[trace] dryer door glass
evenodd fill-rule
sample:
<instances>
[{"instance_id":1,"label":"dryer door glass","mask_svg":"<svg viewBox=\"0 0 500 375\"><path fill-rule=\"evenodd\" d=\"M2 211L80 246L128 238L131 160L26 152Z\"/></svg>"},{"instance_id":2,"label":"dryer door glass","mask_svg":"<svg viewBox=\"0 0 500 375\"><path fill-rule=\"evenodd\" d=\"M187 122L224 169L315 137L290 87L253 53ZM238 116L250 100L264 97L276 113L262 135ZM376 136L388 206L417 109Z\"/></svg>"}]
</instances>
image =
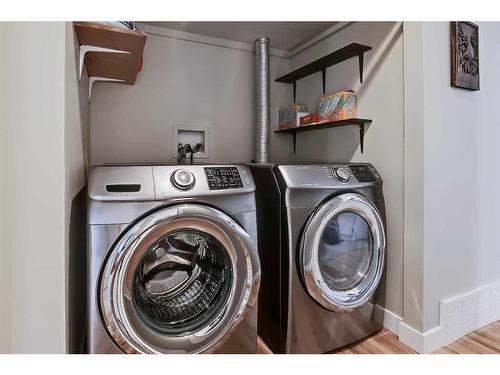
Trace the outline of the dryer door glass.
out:
<instances>
[{"instance_id":1,"label":"dryer door glass","mask_svg":"<svg viewBox=\"0 0 500 375\"><path fill-rule=\"evenodd\" d=\"M350 290L366 278L370 267L373 250L371 235L368 225L362 217L354 212L344 211L331 219L326 226L320 238L318 246L318 262L320 271L323 278L330 288L335 290L344 291Z\"/></svg>"},{"instance_id":2,"label":"dryer door glass","mask_svg":"<svg viewBox=\"0 0 500 375\"><path fill-rule=\"evenodd\" d=\"M301 243L300 269L308 292L320 305L334 311L347 311L360 307L370 300L380 281L383 272L385 255L385 237L382 219L375 205L365 196L355 193L346 193L331 199L319 207L311 216L306 225Z\"/></svg>"},{"instance_id":3,"label":"dryer door glass","mask_svg":"<svg viewBox=\"0 0 500 375\"><path fill-rule=\"evenodd\" d=\"M260 271L255 244L246 232L237 223L224 213L211 207L194 204L178 204L152 213L131 226L111 250L103 268L100 287L100 302L103 320L112 339L125 353L194 353L215 351L227 340L235 326L241 322L241 316L255 305L260 279Z\"/></svg>"}]
</instances>

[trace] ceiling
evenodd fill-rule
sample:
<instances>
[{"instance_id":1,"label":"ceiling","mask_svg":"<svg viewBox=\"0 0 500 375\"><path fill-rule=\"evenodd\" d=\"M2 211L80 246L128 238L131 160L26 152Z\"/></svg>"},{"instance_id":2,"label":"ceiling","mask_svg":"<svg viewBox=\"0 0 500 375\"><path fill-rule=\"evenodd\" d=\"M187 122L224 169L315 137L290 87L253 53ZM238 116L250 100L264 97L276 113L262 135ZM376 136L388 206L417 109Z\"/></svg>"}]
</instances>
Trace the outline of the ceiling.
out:
<instances>
[{"instance_id":1,"label":"ceiling","mask_svg":"<svg viewBox=\"0 0 500 375\"><path fill-rule=\"evenodd\" d=\"M140 22L142 23L165 28L229 40L239 42L248 43L252 44L256 38L265 36L270 38L271 47L287 51L291 51L335 25L338 22Z\"/></svg>"}]
</instances>

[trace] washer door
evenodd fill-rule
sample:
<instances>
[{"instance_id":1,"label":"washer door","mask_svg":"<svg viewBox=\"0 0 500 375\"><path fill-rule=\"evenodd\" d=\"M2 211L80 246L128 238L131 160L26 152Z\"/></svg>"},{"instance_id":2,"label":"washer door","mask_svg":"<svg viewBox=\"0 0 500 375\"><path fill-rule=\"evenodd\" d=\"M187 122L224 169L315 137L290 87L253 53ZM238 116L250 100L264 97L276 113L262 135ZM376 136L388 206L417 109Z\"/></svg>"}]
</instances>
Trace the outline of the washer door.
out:
<instances>
[{"instance_id":1,"label":"washer door","mask_svg":"<svg viewBox=\"0 0 500 375\"><path fill-rule=\"evenodd\" d=\"M362 195L354 193L346 193L331 199L324 204L311 216L306 225L302 239L300 250L300 266L307 291L322 306L333 311L350 311L363 305L372 297L380 281L383 271L384 265L386 241L382 219L376 207L369 199Z\"/></svg>"},{"instance_id":2,"label":"washer door","mask_svg":"<svg viewBox=\"0 0 500 375\"><path fill-rule=\"evenodd\" d=\"M181 204L162 209L144 218L132 226L113 247L103 268L100 286L100 304L103 321L112 339L125 353L192 353L213 351L219 347L243 318L244 312L255 304L260 280L260 271L255 244L244 230L227 215L211 207L194 204Z\"/></svg>"}]
</instances>

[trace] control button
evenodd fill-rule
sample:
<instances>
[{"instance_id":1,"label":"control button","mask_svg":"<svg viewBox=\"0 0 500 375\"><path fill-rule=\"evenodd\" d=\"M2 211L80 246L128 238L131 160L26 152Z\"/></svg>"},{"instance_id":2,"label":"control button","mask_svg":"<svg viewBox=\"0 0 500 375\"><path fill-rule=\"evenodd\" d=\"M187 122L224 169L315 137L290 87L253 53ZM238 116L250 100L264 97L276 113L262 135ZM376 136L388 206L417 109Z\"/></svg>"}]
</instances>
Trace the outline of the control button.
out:
<instances>
[{"instance_id":1,"label":"control button","mask_svg":"<svg viewBox=\"0 0 500 375\"><path fill-rule=\"evenodd\" d=\"M194 186L195 182L195 178L193 174L187 170L181 169L179 169L174 172L171 176L171 181L174 186L178 189L183 190L188 190L190 189Z\"/></svg>"},{"instance_id":2,"label":"control button","mask_svg":"<svg viewBox=\"0 0 500 375\"><path fill-rule=\"evenodd\" d=\"M344 183L348 182L349 178L349 173L347 169L342 167L336 167L338 168L334 168L333 173L336 179L341 182Z\"/></svg>"}]
</instances>

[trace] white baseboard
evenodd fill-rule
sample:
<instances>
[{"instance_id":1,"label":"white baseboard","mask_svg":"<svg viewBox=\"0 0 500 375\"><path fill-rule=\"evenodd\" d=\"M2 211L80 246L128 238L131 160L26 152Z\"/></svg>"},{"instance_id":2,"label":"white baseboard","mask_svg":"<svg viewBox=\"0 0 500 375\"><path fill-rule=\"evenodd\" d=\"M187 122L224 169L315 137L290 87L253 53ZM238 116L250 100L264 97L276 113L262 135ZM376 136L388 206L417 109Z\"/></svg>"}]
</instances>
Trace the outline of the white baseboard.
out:
<instances>
[{"instance_id":1,"label":"white baseboard","mask_svg":"<svg viewBox=\"0 0 500 375\"><path fill-rule=\"evenodd\" d=\"M399 323L399 339L400 341L416 351L416 352L425 354L430 353L439 348L442 347L442 328L439 326L432 329L424 333L422 333L410 326L403 322Z\"/></svg>"},{"instance_id":2,"label":"white baseboard","mask_svg":"<svg viewBox=\"0 0 500 375\"><path fill-rule=\"evenodd\" d=\"M469 333L493 322L500 319L500 282L496 282L441 301L440 306L440 323L443 330L443 346L448 345Z\"/></svg>"},{"instance_id":3,"label":"white baseboard","mask_svg":"<svg viewBox=\"0 0 500 375\"><path fill-rule=\"evenodd\" d=\"M471 332L500 319L500 281L487 285L483 286L444 300L440 301L440 325L424 333L420 332L402 321L399 324L398 332L399 340L419 353L429 353L443 346L446 346L459 339Z\"/></svg>"},{"instance_id":4,"label":"white baseboard","mask_svg":"<svg viewBox=\"0 0 500 375\"><path fill-rule=\"evenodd\" d=\"M399 336L399 325L403 320L403 318L384 308L379 305L375 305L373 312L374 316L374 320L378 323L383 325L386 328L395 334Z\"/></svg>"},{"instance_id":5,"label":"white baseboard","mask_svg":"<svg viewBox=\"0 0 500 375\"><path fill-rule=\"evenodd\" d=\"M442 345L442 338L441 327L437 327L425 333L421 333L403 322L403 318L378 305L375 305L374 310L374 320L381 324L399 337L399 340L419 353L429 353L441 347Z\"/></svg>"}]
</instances>

